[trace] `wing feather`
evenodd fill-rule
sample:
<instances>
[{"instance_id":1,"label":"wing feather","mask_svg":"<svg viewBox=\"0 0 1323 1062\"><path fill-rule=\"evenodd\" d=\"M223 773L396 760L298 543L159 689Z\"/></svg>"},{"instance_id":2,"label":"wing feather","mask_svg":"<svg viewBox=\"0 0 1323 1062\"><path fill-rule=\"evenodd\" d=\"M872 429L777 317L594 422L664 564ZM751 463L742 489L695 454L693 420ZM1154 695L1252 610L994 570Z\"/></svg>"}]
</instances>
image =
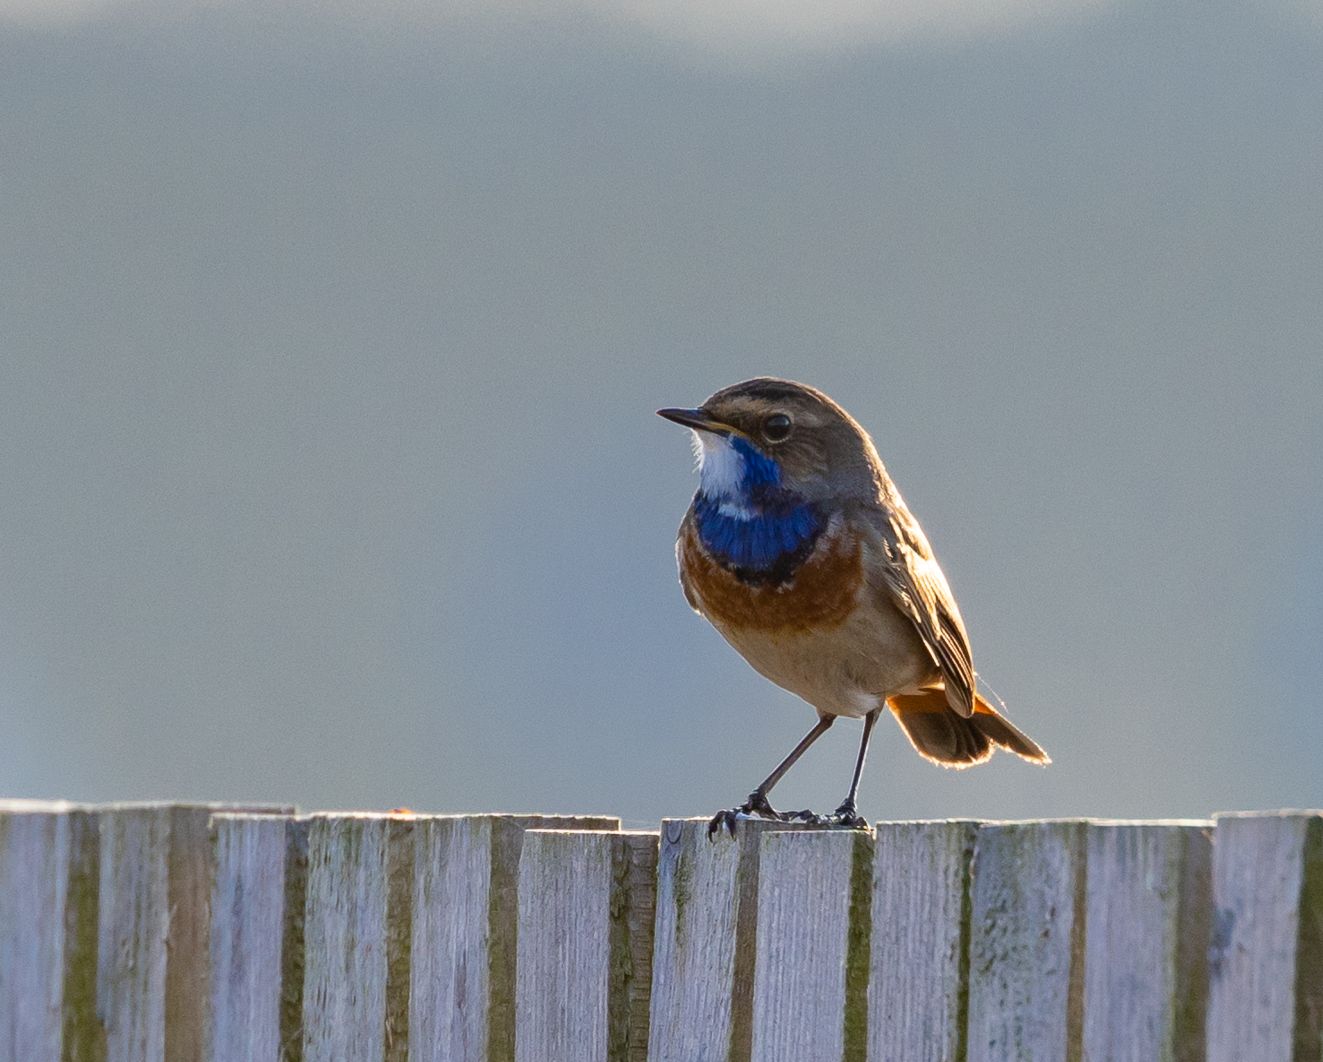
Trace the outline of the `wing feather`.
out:
<instances>
[{"instance_id":1,"label":"wing feather","mask_svg":"<svg viewBox=\"0 0 1323 1062\"><path fill-rule=\"evenodd\" d=\"M947 581L918 522L896 494L878 509L870 510L870 525L878 532L883 560L882 581L892 601L914 625L932 659L942 672L947 703L960 716L969 717L974 711L975 680L970 646L963 621Z\"/></svg>"}]
</instances>

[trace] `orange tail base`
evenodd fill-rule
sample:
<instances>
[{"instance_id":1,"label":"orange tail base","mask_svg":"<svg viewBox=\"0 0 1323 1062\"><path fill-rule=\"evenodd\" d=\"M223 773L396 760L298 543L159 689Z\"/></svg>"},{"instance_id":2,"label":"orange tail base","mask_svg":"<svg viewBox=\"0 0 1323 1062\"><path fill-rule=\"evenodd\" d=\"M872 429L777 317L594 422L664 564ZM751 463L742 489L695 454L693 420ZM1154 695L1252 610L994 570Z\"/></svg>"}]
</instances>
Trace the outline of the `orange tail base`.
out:
<instances>
[{"instance_id":1,"label":"orange tail base","mask_svg":"<svg viewBox=\"0 0 1323 1062\"><path fill-rule=\"evenodd\" d=\"M1042 765L1050 764L1050 759L1043 749L998 712L980 696L975 697L974 714L963 718L949 707L944 690L938 688L917 693L888 697L888 705L916 750L926 759L943 766L959 769L986 762L997 747L1003 748L1030 762Z\"/></svg>"}]
</instances>

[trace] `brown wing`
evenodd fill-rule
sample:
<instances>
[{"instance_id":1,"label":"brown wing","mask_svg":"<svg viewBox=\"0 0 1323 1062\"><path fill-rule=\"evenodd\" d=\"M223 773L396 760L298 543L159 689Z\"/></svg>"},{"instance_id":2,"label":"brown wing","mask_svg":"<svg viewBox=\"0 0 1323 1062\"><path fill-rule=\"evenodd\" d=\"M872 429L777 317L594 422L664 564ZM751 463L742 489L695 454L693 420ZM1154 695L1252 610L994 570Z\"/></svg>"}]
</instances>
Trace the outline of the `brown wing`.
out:
<instances>
[{"instance_id":1,"label":"brown wing","mask_svg":"<svg viewBox=\"0 0 1323 1062\"><path fill-rule=\"evenodd\" d=\"M960 613L946 579L917 520L909 512L896 493L879 507L867 510L868 522L878 534L883 560L882 581L892 601L913 623L930 655L942 672L947 703L961 717L970 717L974 710L975 679L969 642Z\"/></svg>"}]
</instances>

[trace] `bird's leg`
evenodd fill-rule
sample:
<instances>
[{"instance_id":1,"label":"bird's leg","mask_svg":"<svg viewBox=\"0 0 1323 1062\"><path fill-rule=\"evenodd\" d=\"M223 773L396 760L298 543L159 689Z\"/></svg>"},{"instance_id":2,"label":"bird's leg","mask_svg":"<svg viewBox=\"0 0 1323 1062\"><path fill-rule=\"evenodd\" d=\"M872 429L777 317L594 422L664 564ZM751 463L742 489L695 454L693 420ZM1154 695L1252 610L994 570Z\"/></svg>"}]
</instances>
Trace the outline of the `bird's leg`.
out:
<instances>
[{"instance_id":1,"label":"bird's leg","mask_svg":"<svg viewBox=\"0 0 1323 1062\"><path fill-rule=\"evenodd\" d=\"M760 784L739 807L718 812L709 823L708 834L710 839L724 826L733 837L738 815L756 815L781 821L787 821L804 817L804 813L779 813L770 805L768 794L801 756L835 722L835 716L824 715L793 749Z\"/></svg>"},{"instance_id":2,"label":"bird's leg","mask_svg":"<svg viewBox=\"0 0 1323 1062\"><path fill-rule=\"evenodd\" d=\"M857 828L867 828L867 821L857 814L856 799L872 730L881 709L877 708L865 715L862 738L849 792L845 800L835 812L831 819L835 824Z\"/></svg>"}]
</instances>

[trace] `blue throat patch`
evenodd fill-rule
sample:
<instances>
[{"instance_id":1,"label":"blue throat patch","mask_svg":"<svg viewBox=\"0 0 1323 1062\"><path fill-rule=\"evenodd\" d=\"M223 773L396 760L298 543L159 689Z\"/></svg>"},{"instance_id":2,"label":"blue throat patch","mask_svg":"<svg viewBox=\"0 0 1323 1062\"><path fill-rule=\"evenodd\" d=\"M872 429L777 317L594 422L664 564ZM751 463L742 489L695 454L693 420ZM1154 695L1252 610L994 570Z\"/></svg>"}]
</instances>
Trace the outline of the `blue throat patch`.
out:
<instances>
[{"instance_id":1,"label":"blue throat patch","mask_svg":"<svg viewBox=\"0 0 1323 1062\"><path fill-rule=\"evenodd\" d=\"M700 490L695 499L694 512L699 537L706 549L724 565L758 576L789 575L823 529L825 522L817 507L780 488L781 472L779 465L743 439L735 437L730 441L743 460L743 472L736 496L714 499ZM728 514L720 511L723 502L748 512L748 516Z\"/></svg>"}]
</instances>

